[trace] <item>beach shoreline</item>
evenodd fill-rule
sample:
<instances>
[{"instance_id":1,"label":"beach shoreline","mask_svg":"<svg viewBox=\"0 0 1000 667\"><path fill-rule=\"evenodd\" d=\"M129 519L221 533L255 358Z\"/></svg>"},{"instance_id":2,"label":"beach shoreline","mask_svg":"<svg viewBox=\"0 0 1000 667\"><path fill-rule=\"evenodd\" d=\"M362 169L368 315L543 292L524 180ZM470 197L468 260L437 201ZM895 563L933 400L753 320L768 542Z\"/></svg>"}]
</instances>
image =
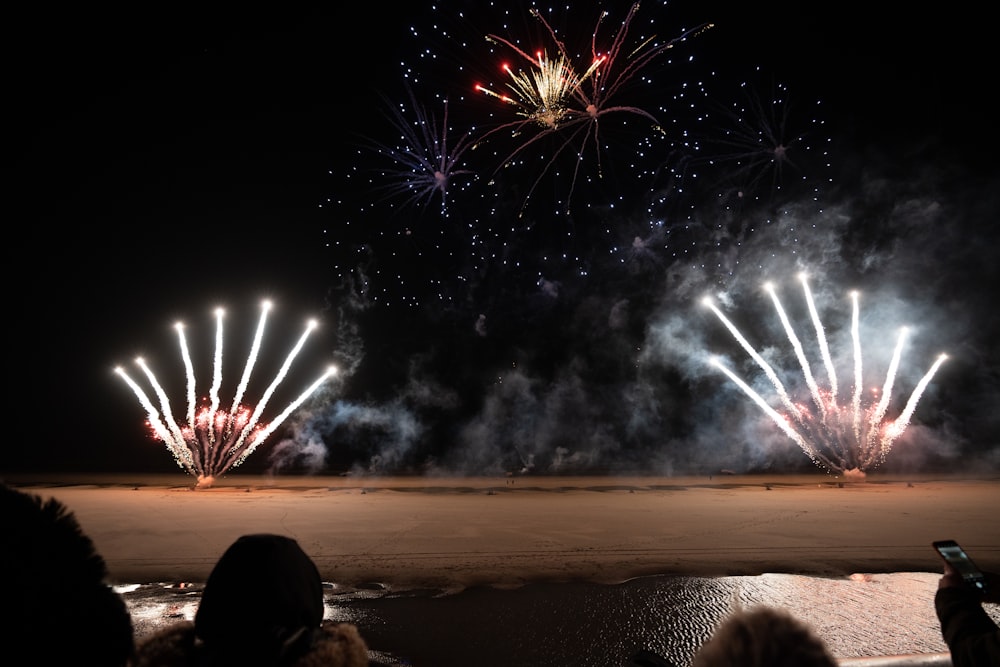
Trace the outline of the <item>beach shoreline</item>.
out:
<instances>
[{"instance_id":1,"label":"beach shoreline","mask_svg":"<svg viewBox=\"0 0 1000 667\"><path fill-rule=\"evenodd\" d=\"M455 477L229 476L207 489L194 489L194 480L187 475L5 475L5 481L26 491L61 500L74 513L107 562L113 583L205 580L219 555L242 533L272 532L293 536L315 560L325 580L349 586L458 590L474 586L514 587L537 582L619 583L636 577L663 575L711 577L779 573L837 577L859 573L939 571L931 540L953 538L967 547L982 568L1000 570L1000 527L995 519L996 500L1000 499L1000 477L870 475L865 481L846 481L824 475L588 476Z\"/></svg>"},{"instance_id":2,"label":"beach shoreline","mask_svg":"<svg viewBox=\"0 0 1000 667\"><path fill-rule=\"evenodd\" d=\"M202 490L186 474L17 475L6 475L4 481L24 491L63 502L93 541L131 612L137 639L179 620L192 620L209 573L225 549L242 533L273 532L294 537L317 564L324 582L327 617L356 624L368 643L373 663L387 667L532 664L541 666L621 664L639 648L651 649L683 666L733 605L765 604L782 607L812 625L840 659L898 655L945 656L946 651L933 610L933 594L941 566L929 542L944 538L959 540L983 568L1000 571L1000 527L995 518L1000 476L872 475L862 481L812 475L422 477L282 476L231 475ZM888 627L877 619L893 617Z\"/></svg>"}]
</instances>

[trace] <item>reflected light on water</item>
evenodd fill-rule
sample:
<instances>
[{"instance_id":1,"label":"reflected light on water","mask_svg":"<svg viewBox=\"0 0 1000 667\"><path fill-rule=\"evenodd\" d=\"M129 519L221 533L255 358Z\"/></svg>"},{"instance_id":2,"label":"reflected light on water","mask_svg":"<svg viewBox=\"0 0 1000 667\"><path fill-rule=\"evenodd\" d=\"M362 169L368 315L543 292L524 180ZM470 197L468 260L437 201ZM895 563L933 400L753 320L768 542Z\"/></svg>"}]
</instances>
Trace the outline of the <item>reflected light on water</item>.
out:
<instances>
[{"instance_id":1,"label":"reflected light on water","mask_svg":"<svg viewBox=\"0 0 1000 667\"><path fill-rule=\"evenodd\" d=\"M947 653L933 607L939 573L857 574L848 577L824 578L787 574L709 578L654 576L612 585L577 583L532 584L516 589L477 588L444 595L434 591L393 591L377 587L354 589L326 584L326 619L356 623L368 643L374 666L433 665L437 666L530 664L539 667L620 665L640 649L650 650L671 660L678 667L686 667L697 649L726 615L737 608L767 605L785 608L815 628L838 659ZM172 621L193 620L202 588L200 584L159 584L119 587L134 616L137 636L141 638ZM987 605L990 614L1000 623L1000 609Z\"/></svg>"}]
</instances>

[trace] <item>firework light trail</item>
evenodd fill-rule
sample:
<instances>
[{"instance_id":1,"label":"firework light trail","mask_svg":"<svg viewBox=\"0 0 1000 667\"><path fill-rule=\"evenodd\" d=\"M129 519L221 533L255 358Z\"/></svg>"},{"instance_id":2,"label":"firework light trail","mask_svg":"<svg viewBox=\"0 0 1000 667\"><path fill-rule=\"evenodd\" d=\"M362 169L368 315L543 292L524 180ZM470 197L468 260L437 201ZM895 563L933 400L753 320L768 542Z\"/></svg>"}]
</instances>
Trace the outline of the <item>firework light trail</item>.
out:
<instances>
[{"instance_id":1,"label":"firework light trail","mask_svg":"<svg viewBox=\"0 0 1000 667\"><path fill-rule=\"evenodd\" d=\"M602 12L591 35L590 64L580 73L573 66L569 51L555 30L536 8L530 11L547 32L560 56L552 61L542 49L533 57L509 40L495 34L487 35L487 40L510 48L531 66L529 71L514 71L507 63L501 67L512 80L507 84L515 97L499 93L479 84L475 90L509 103L516 108L519 119L505 123L485 133L478 142L485 142L501 132L516 138L533 126L542 129L523 140L502 159L500 168L508 166L526 150L542 139L558 133L561 140L527 194L528 199L562 153L569 150L576 155L567 206L572 196L574 187L589 144L593 144L597 162L597 174L601 176L601 154L600 121L608 114L629 114L645 118L657 132L663 132L656 117L646 109L616 102L623 89L657 58L678 44L712 27L709 23L685 31L678 37L665 41L650 37L627 49L626 43L632 23L639 8L639 3L634 3L604 49L600 31L608 12Z\"/></svg>"},{"instance_id":2,"label":"firework light trail","mask_svg":"<svg viewBox=\"0 0 1000 667\"><path fill-rule=\"evenodd\" d=\"M374 140L368 148L389 159L398 168L394 170L383 168L376 170L385 183L375 189L390 198L400 198L402 208L412 205L426 205L436 197L440 197L441 212L446 213L448 208L448 189L458 177L471 181L475 175L474 170L461 168L465 153L472 145L471 131L454 138L449 122L448 100L443 101L443 116L439 124L435 115L417 101L412 91L409 91L410 109L386 102L389 122L398 135L396 145Z\"/></svg>"},{"instance_id":3,"label":"firework light trail","mask_svg":"<svg viewBox=\"0 0 1000 667\"><path fill-rule=\"evenodd\" d=\"M732 206L734 200L752 200L762 203L795 185L794 191L817 202L823 178L829 179L828 169L832 138L825 135L825 121L818 115L824 107L819 100L803 108L793 109L789 87L781 82L772 82L770 86L759 80L763 74L760 67L739 85L741 99L726 105L710 102L705 116L714 118L717 123L705 123L713 131L695 130L697 153L688 157L699 167L716 167L719 171L709 170L708 186Z\"/></svg>"},{"instance_id":4,"label":"firework light trail","mask_svg":"<svg viewBox=\"0 0 1000 667\"><path fill-rule=\"evenodd\" d=\"M461 13L409 31L420 40L419 63L402 62L406 103L393 104L383 93L387 135L361 138L358 155L377 155L378 163L350 165L342 174L356 186L342 187L322 205L344 210L324 234L333 257L339 288L365 303L469 310L477 319L484 310L508 312L524 306L506 303L491 286L503 280L503 294L513 294L510 285L536 292L560 284L572 287L605 261L636 266L636 261L660 263L694 250L691 234L715 244L715 232L704 235L700 222L665 222L665 214L649 209L673 207L680 196L676 181L663 187L664 162L673 162L694 115L697 97L685 92L697 86L680 78L692 74L691 66L676 67L671 51L680 53L682 44L713 25L707 22L663 36L658 12L650 12L647 25L637 3L628 3L613 12L597 10L595 21L565 16L557 8L526 10L525 25L511 25L512 9L481 23ZM639 208L640 232L621 235L605 218L606 207ZM375 207L389 207L391 214L373 221ZM626 198L625 193L638 184L643 194ZM458 72L439 70L458 63Z\"/></svg>"},{"instance_id":5,"label":"firework light trail","mask_svg":"<svg viewBox=\"0 0 1000 667\"><path fill-rule=\"evenodd\" d=\"M782 431L800 447L816 465L831 473L853 478L864 478L867 472L881 464L909 424L918 402L934 375L947 357L941 354L916 386L899 416L895 420L886 418L905 340L908 332L906 328L901 329L878 402L867 406L862 402L862 347L860 339L858 293L851 292L852 311L851 334L854 362L854 388L848 405L838 404L836 375L821 322L815 307L806 276L802 274L801 279L805 297L816 332L818 345L830 376L830 388L822 389L814 378L804 349L773 287L769 284L765 286L799 362L805 383L811 394L811 402L795 402L773 368L709 298L704 301L766 375L783 406L784 413L774 409L763 396L713 356L712 363L720 369L772 419Z\"/></svg>"},{"instance_id":6,"label":"firework light trail","mask_svg":"<svg viewBox=\"0 0 1000 667\"><path fill-rule=\"evenodd\" d=\"M143 389L120 367L114 369L126 382L147 412L149 425L155 437L164 442L180 467L197 479L197 487L210 487L217 478L241 464L306 400L337 371L331 366L276 417L268 423L261 422L261 417L272 395L284 378L310 333L318 324L310 320L305 331L287 357L278 373L252 411L242 404L258 356L271 303L265 300L251 349L229 411L220 409L221 399L219 393L223 383L223 310L216 310L216 329L212 384L209 393L210 404L198 412L196 404L196 379L182 323L176 325L187 381L187 401L186 422L183 427L175 421L168 396L152 371L141 357L135 363L143 370L159 403L158 409Z\"/></svg>"}]
</instances>

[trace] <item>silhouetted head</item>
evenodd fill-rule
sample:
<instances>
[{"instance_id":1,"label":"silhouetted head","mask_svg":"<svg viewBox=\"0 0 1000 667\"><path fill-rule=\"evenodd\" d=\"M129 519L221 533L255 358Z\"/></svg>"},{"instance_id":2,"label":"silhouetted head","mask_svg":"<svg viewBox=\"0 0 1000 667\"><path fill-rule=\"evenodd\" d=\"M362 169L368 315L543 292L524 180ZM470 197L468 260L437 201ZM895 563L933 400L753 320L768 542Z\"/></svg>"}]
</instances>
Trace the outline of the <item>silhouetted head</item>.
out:
<instances>
[{"instance_id":1,"label":"silhouetted head","mask_svg":"<svg viewBox=\"0 0 1000 667\"><path fill-rule=\"evenodd\" d=\"M0 484L0 515L4 518L0 534L0 569L4 574L4 604L9 613L6 628L15 644L7 649L18 647L30 654L32 664L79 664L114 666L126 666L134 650L133 626L127 605L107 582L108 570L105 562L72 513L60 502Z\"/></svg>"},{"instance_id":2,"label":"silhouetted head","mask_svg":"<svg viewBox=\"0 0 1000 667\"><path fill-rule=\"evenodd\" d=\"M195 630L209 654L226 655L226 663L242 656L252 657L257 663L279 664L293 659L308 649L323 620L324 606L322 583L317 567L294 539L274 534L253 534L240 537L229 547L216 564L206 583L195 619Z\"/></svg>"},{"instance_id":3,"label":"silhouetted head","mask_svg":"<svg viewBox=\"0 0 1000 667\"><path fill-rule=\"evenodd\" d=\"M697 652L691 663L691 667L837 667L837 663L823 642L810 627L784 610L764 606L746 610L739 610L725 619L712 636Z\"/></svg>"}]
</instances>

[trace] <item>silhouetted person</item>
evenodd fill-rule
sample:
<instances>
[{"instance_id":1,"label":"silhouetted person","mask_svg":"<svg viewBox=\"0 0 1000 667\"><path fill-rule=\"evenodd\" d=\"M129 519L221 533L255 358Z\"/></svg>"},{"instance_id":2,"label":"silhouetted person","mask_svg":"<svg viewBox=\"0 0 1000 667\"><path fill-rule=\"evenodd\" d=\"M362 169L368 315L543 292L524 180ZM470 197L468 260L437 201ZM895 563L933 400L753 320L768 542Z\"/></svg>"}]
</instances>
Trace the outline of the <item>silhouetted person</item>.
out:
<instances>
[{"instance_id":1,"label":"silhouetted person","mask_svg":"<svg viewBox=\"0 0 1000 667\"><path fill-rule=\"evenodd\" d=\"M979 592L963 581L961 575L950 564L944 563L944 573L939 582L934 601L936 614L940 622L943 638L949 649L954 667L995 667L1000 664L1000 629L983 607L983 603L1000 603L1000 574L986 572L986 593Z\"/></svg>"},{"instance_id":2,"label":"silhouetted person","mask_svg":"<svg viewBox=\"0 0 1000 667\"><path fill-rule=\"evenodd\" d=\"M85 665L123 667L128 664L134 650L133 625L127 605L107 582L108 574L106 563L71 512L62 503L1 484L0 489L0 570L3 574L5 621L0 624L0 644L5 655L0 662L11 664L9 656L19 656L24 665Z\"/></svg>"},{"instance_id":3,"label":"silhouetted person","mask_svg":"<svg viewBox=\"0 0 1000 667\"><path fill-rule=\"evenodd\" d=\"M316 565L292 538L269 534L255 534L242 536L230 546L215 565L205 585L194 622L182 621L167 627L142 640L137 649L136 667L171 667L175 666L224 667L229 666L360 667L369 665L367 647L354 625L347 623L323 623L324 605L322 582Z\"/></svg>"},{"instance_id":4,"label":"silhouetted person","mask_svg":"<svg viewBox=\"0 0 1000 667\"><path fill-rule=\"evenodd\" d=\"M783 609L762 606L736 611L726 618L696 653L690 667L837 667L837 662L819 636L806 624Z\"/></svg>"}]
</instances>

